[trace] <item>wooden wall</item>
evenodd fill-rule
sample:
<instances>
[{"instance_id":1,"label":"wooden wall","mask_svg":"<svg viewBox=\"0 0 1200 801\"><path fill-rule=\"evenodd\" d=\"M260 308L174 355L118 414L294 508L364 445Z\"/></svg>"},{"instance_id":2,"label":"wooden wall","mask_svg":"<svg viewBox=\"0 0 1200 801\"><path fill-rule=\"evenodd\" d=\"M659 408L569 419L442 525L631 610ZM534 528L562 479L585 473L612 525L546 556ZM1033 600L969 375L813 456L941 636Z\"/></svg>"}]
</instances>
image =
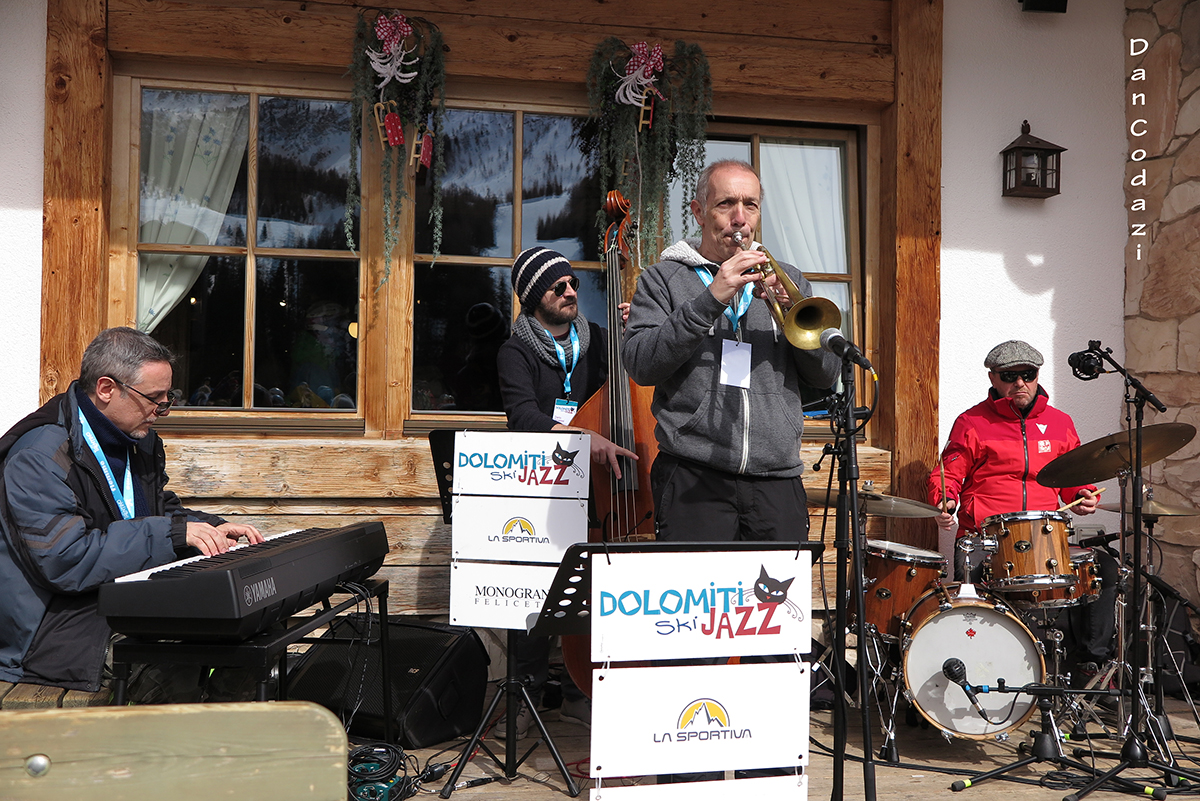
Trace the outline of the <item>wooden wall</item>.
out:
<instances>
[{"instance_id":1,"label":"wooden wall","mask_svg":"<svg viewBox=\"0 0 1200 801\"><path fill-rule=\"evenodd\" d=\"M938 0L763 0L749 13L731 13L685 0L581 2L553 0L390 0L380 4L436 22L445 36L448 82L486 85L489 80L525 81L533 92L581 97L592 48L606 36L671 43L676 39L700 43L711 64L716 115L858 125L863 130L866 158L878 165L879 182L866 188L865 251L874 305L867 323L876 347L869 355L881 371L879 423L871 425L872 446L861 450L862 477L875 480L876 490L921 498L920 476L936 458L940 196L941 4ZM82 348L105 325L106 311L112 60L245 70L298 70L343 75L359 8L348 0L48 0L45 220L43 279L43 398L61 390L76 373ZM168 444L173 488L197 507L245 517L273 531L369 515L386 521L394 548L384 572L395 581L393 608L408 612L445 612L449 554L448 530L441 523L425 439L402 436L395 408L405 398L390 397L386 423L361 438L332 440L172 435ZM376 372L390 376L408 367L401 355L411 312L402 296L384 317L389 345ZM936 547L932 526L910 526L892 536L924 547ZM809 474L808 481L824 486L824 474Z\"/></svg>"}]
</instances>

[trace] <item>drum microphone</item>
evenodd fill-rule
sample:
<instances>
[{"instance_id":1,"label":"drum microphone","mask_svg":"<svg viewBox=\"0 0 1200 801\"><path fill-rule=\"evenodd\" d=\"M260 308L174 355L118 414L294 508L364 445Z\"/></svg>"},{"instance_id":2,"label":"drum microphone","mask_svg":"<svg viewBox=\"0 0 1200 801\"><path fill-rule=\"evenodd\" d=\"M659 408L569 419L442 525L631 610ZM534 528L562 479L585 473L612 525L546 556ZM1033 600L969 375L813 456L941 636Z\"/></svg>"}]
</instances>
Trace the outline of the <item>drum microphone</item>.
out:
<instances>
[{"instance_id":1,"label":"drum microphone","mask_svg":"<svg viewBox=\"0 0 1200 801\"><path fill-rule=\"evenodd\" d=\"M847 340L838 329L830 327L820 333L820 343L821 347L839 357L844 359L848 358L863 369L873 371L872 365L855 345Z\"/></svg>"},{"instance_id":2,"label":"drum microphone","mask_svg":"<svg viewBox=\"0 0 1200 801\"><path fill-rule=\"evenodd\" d=\"M1074 543L1077 547L1090 548L1104 546L1120 537L1120 532L1115 532L1108 534L1101 534L1081 539Z\"/></svg>"},{"instance_id":3,"label":"drum microphone","mask_svg":"<svg viewBox=\"0 0 1200 801\"><path fill-rule=\"evenodd\" d=\"M944 662L942 670L944 676L952 682L959 685L975 708L986 722L991 722L986 712L979 702L970 684L966 683L966 667L962 660L951 657Z\"/></svg>"},{"instance_id":4,"label":"drum microphone","mask_svg":"<svg viewBox=\"0 0 1200 801\"><path fill-rule=\"evenodd\" d=\"M1100 352L1100 341L1089 341L1089 346L1087 350L1069 354L1068 363L1076 377L1082 380L1091 380L1097 378L1104 370Z\"/></svg>"}]
</instances>

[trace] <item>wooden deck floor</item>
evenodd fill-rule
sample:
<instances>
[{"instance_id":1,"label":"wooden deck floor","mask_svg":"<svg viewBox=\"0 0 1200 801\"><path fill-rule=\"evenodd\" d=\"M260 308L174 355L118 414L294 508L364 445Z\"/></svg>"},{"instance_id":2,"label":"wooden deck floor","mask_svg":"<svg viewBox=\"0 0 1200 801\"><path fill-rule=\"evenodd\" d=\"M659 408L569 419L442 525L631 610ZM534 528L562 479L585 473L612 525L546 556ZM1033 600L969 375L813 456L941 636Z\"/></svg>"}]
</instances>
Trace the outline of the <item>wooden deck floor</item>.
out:
<instances>
[{"instance_id":1,"label":"wooden deck floor","mask_svg":"<svg viewBox=\"0 0 1200 801\"><path fill-rule=\"evenodd\" d=\"M934 728L912 727L900 723L896 737L901 763L894 765L876 761L876 797L893 801L922 801L953 796L968 801L973 796L985 801L1002 798L1006 801L1057 801L1075 789L1052 781L1059 768L1051 763L1036 763L1013 773L1025 783L998 780L982 783L959 794L948 788L967 771L984 772L1023 758L1017 748L1036 728L1037 714L1026 726L1011 732L1008 742L955 739L948 742ZM567 797L565 786L545 745L540 745L519 769L516 779L456 790L452 797L470 801L554 801ZM832 713L823 711L811 715L812 738L809 795L813 799L830 798L834 771ZM574 770L583 798L592 785L587 776L590 737L582 727L558 721L556 710L545 713L549 731L566 763ZM1167 705L1175 735L1197 737L1200 731L1183 702L1169 699ZM862 763L851 759L845 762L844 799L864 799ZM481 751L467 766L460 781L485 776L502 777L502 771ZM1177 758L1183 768L1200 772L1200 761L1190 762L1188 756L1200 760L1200 745L1176 742ZM853 709L847 755L853 758L862 754L861 726ZM413 751L422 764L441 747ZM489 744L502 760L504 742L488 738ZM1121 743L1095 740L1095 747L1119 750ZM437 762L453 757L466 743L459 742L455 751L435 757ZM524 754L534 740L521 740L518 755ZM1097 765L1104 770L1116 764L1111 760L1098 760ZM877 750L880 738L877 730L871 734ZM1152 772L1142 771L1123 774L1152 776ZM445 779L432 789L440 790Z\"/></svg>"}]
</instances>

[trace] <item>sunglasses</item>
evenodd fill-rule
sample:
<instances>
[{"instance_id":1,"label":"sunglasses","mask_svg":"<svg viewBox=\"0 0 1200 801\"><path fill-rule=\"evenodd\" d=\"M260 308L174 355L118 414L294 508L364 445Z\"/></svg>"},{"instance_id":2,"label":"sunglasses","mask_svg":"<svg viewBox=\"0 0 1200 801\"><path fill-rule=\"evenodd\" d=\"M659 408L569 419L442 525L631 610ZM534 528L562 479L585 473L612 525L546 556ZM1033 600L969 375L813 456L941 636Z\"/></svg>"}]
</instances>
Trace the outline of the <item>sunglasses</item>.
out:
<instances>
[{"instance_id":1,"label":"sunglasses","mask_svg":"<svg viewBox=\"0 0 1200 801\"><path fill-rule=\"evenodd\" d=\"M578 289L579 285L579 280L575 275L567 279L561 280L552 286L551 289L556 297L563 297L568 284L573 291Z\"/></svg>"},{"instance_id":2,"label":"sunglasses","mask_svg":"<svg viewBox=\"0 0 1200 801\"><path fill-rule=\"evenodd\" d=\"M998 371L997 374L1001 381L1005 383L1015 383L1019 376L1024 382L1029 383L1037 379L1038 371L1035 367L1021 371L1012 371L1010 370Z\"/></svg>"}]
</instances>

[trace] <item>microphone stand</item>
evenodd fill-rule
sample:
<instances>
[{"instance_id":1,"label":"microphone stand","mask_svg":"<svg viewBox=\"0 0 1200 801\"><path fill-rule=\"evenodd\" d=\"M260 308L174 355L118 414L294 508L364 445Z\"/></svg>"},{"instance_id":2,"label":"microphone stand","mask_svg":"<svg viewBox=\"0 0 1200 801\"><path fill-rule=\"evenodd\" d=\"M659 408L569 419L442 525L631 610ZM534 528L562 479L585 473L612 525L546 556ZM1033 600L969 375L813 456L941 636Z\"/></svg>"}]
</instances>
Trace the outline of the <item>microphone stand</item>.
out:
<instances>
[{"instance_id":1,"label":"microphone stand","mask_svg":"<svg viewBox=\"0 0 1200 801\"><path fill-rule=\"evenodd\" d=\"M835 677L837 700L834 705L834 752L844 755L847 736L847 719L845 683L846 621L847 573L852 573L853 583L848 596L853 598L856 620L865 621L863 558L865 535L860 528L858 492L859 471L857 457L855 398L855 374L854 351L848 350L842 356L842 392L835 399L830 417L836 441L824 449L838 460L839 491L835 519L835 543L839 567L836 588L838 602L835 617ZM861 623L857 639L857 679L863 743L863 789L865 801L876 801L876 782L870 718L867 634ZM844 759L835 759L831 799L839 801L844 797Z\"/></svg>"},{"instance_id":2,"label":"microphone stand","mask_svg":"<svg viewBox=\"0 0 1200 801\"><path fill-rule=\"evenodd\" d=\"M1136 378L1112 358L1110 349L1102 349L1100 341L1089 341L1089 350L1111 366L1125 381L1125 403L1134 407L1134 439L1131 470L1133 553L1131 596L1134 602L1127 605L1128 627L1133 636L1133 666L1130 725L1117 765L1077 792L1067 795L1063 801L1078 801L1110 780L1122 785L1127 781L1119 778L1120 774L1131 768L1137 769L1148 768L1158 771L1170 782L1180 776L1200 783L1200 773L1150 759L1143 735L1146 730L1146 711L1143 701L1143 682L1146 675L1148 644L1138 619L1140 612L1139 600L1143 597L1142 553L1143 549L1143 434L1145 405L1149 403L1160 412L1165 412L1167 407ZM1165 798L1165 790L1154 790L1154 798Z\"/></svg>"}]
</instances>

